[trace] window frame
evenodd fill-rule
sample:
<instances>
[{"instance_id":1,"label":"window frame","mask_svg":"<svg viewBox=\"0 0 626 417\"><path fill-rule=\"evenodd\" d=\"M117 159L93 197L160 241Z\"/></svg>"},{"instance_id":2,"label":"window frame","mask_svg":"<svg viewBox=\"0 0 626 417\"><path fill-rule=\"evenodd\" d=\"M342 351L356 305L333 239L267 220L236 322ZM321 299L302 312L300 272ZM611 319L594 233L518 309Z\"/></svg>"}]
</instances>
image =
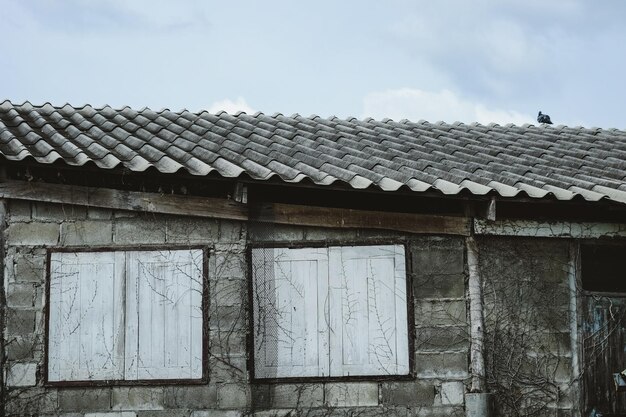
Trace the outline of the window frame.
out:
<instances>
[{"instance_id":1,"label":"window frame","mask_svg":"<svg viewBox=\"0 0 626 417\"><path fill-rule=\"evenodd\" d=\"M356 240L290 241L253 242L247 245L246 252L248 283L248 323L247 340L248 358L247 362L250 384L261 384L296 383L300 382L311 383L336 382L367 382L390 381L407 381L416 380L415 351L416 328L415 328L412 261L410 249L408 241L404 239L377 239L368 241ZM400 245L404 247L405 254L407 326L409 373L404 375L367 375L345 376L307 376L264 378L256 377L254 354L255 350L254 329L254 310L253 306L254 288L254 274L252 262L252 249L269 248L297 249L310 248L322 248L352 246L379 246L381 245Z\"/></svg>"},{"instance_id":2,"label":"window frame","mask_svg":"<svg viewBox=\"0 0 626 417\"><path fill-rule=\"evenodd\" d=\"M202 385L209 382L209 307L210 302L209 293L209 247L205 245L138 245L134 246L108 246L86 247L82 246L52 247L46 249L46 264L45 301L43 310L44 320L44 352L41 372L44 386L57 387L93 387L126 386L187 385ZM50 381L48 373L50 346L49 330L50 332L51 260L53 253L70 253L152 251L180 251L183 250L202 250L202 294L201 298L202 326L201 368L202 372L201 378L145 379L128 380L124 379L96 380Z\"/></svg>"}]
</instances>

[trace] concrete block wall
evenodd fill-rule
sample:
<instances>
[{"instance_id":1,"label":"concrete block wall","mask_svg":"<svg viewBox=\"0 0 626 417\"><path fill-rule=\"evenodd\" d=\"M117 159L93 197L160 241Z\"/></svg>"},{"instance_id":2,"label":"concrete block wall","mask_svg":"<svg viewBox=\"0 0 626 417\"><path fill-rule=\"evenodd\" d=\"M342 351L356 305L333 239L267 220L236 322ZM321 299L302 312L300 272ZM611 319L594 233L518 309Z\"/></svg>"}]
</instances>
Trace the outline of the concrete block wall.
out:
<instances>
[{"instance_id":1,"label":"concrete block wall","mask_svg":"<svg viewBox=\"0 0 626 417\"><path fill-rule=\"evenodd\" d=\"M242 401L233 386L244 387L247 376L246 361L246 311L242 296L247 290L245 278L245 223L171 216L147 215L131 212L10 200L8 204L6 239L5 285L7 300L6 353L7 359L6 372L9 391L5 406L7 415L21 416L32 415L95 416L190 416L194 409L216 409L215 415L238 415L233 408L247 408L246 396ZM189 245L205 245L210 248L209 265L211 308L208 319L211 329L232 329L227 336L217 331L211 331L209 344L215 346L211 351L210 384L189 386L131 386L59 388L45 387L42 380L44 361L45 326L43 310L45 300L46 252L48 247L111 247L122 246L145 247L170 244L179 248Z\"/></svg>"},{"instance_id":2,"label":"concrete block wall","mask_svg":"<svg viewBox=\"0 0 626 417\"><path fill-rule=\"evenodd\" d=\"M285 415L336 415L445 416L464 415L463 396L468 376L468 332L465 296L466 265L463 238L447 237L409 236L394 232L290 227L248 227L245 223L128 212L53 204L33 203L11 200L8 206L5 274L7 298L7 360L6 369L9 393L5 406L8 416L39 415L124 417L205 416L232 417L246 415L272 416ZM251 384L248 366L248 298L246 244L250 241L315 242L326 241L373 242L399 238L407 241L413 295L415 335L415 380L309 383ZM168 245L205 245L211 248L209 260L209 317L209 383L198 385L127 386L56 388L44 386L42 378L45 334L44 311L47 248L69 246L145 246Z\"/></svg>"},{"instance_id":3,"label":"concrete block wall","mask_svg":"<svg viewBox=\"0 0 626 417\"><path fill-rule=\"evenodd\" d=\"M573 385L571 340L570 335L570 291L568 282L569 250L569 241L557 239L503 238L480 238L478 242L480 254L480 264L484 287L486 338L485 342L489 389L494 393L496 415L544 415L548 416L575 415L579 393Z\"/></svg>"},{"instance_id":4,"label":"concrete block wall","mask_svg":"<svg viewBox=\"0 0 626 417\"><path fill-rule=\"evenodd\" d=\"M459 237L441 237L410 235L393 232L370 230L341 230L273 225L258 225L249 228L249 240L253 242L329 242L333 244L377 243L399 240L408 242L408 280L412 284L415 334L414 359L415 380L405 381L378 381L293 384L261 384L253 386L252 407L259 412L272 413L282 409L305 409L318 406L319 415L344 415L459 416L464 415L464 403L465 383L468 377L469 333L465 295L466 268L464 239Z\"/></svg>"}]
</instances>

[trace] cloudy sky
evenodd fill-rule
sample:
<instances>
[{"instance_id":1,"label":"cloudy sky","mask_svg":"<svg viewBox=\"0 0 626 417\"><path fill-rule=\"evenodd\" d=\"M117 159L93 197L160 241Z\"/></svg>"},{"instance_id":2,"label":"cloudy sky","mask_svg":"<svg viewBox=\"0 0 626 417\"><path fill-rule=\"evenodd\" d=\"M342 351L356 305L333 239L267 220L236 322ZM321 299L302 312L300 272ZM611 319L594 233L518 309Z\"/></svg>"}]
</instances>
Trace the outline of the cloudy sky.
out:
<instances>
[{"instance_id":1,"label":"cloudy sky","mask_svg":"<svg viewBox=\"0 0 626 417\"><path fill-rule=\"evenodd\" d=\"M456 0L318 1L83 0L0 0L0 100L79 105L85 104L199 110L310 114L438 121L534 123L538 109L548 113L556 124L626 128L626 2L619 0L596 2L581 0Z\"/></svg>"}]
</instances>

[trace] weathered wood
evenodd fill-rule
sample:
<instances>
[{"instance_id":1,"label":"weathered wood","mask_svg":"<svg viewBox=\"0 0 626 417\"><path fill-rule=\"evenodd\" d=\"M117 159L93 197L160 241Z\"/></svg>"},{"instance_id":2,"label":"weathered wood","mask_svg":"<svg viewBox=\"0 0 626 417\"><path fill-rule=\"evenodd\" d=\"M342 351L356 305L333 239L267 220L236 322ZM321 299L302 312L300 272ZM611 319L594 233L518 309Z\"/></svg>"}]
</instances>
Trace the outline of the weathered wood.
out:
<instances>
[{"instance_id":1,"label":"weathered wood","mask_svg":"<svg viewBox=\"0 0 626 417\"><path fill-rule=\"evenodd\" d=\"M329 329L326 324L328 319L328 257L326 248L302 248L296 249L274 248L254 248L252 252L255 363L254 372L256 378L313 377L329 377Z\"/></svg>"},{"instance_id":2,"label":"weathered wood","mask_svg":"<svg viewBox=\"0 0 626 417\"><path fill-rule=\"evenodd\" d=\"M373 246L333 246L326 248L254 248L252 252L255 364L255 377L268 378L326 376L337 377L379 375L409 375L409 350L405 258L404 245L377 245Z\"/></svg>"},{"instance_id":3,"label":"weathered wood","mask_svg":"<svg viewBox=\"0 0 626 417\"><path fill-rule=\"evenodd\" d=\"M375 246L337 246L329 248L329 266L330 354L330 375L334 377L378 375L409 375L408 330L405 258L404 245L377 245Z\"/></svg>"},{"instance_id":4,"label":"weathered wood","mask_svg":"<svg viewBox=\"0 0 626 417\"><path fill-rule=\"evenodd\" d=\"M127 251L126 305L125 364L125 380L184 379L202 379L202 282L202 249L188 250L160 251Z\"/></svg>"},{"instance_id":5,"label":"weathered wood","mask_svg":"<svg viewBox=\"0 0 626 417\"><path fill-rule=\"evenodd\" d=\"M124 252L106 252L52 253L50 269L50 299L48 380L53 381L123 380L123 370L124 316L123 296L124 280Z\"/></svg>"},{"instance_id":6,"label":"weathered wood","mask_svg":"<svg viewBox=\"0 0 626 417\"><path fill-rule=\"evenodd\" d=\"M136 211L245 221L249 218L247 205L230 200L217 198L152 193L80 186L12 181L0 183L0 198L15 199ZM444 234L468 236L471 230L468 217L460 217L373 211L285 204L263 204L258 213L249 219L254 221L282 224L336 228L363 228L393 230L412 233Z\"/></svg>"},{"instance_id":7,"label":"weathered wood","mask_svg":"<svg viewBox=\"0 0 626 417\"><path fill-rule=\"evenodd\" d=\"M474 230L476 234L487 235L538 237L569 238L588 238L611 237L626 237L626 224L610 223L578 222L541 222L529 220L509 220L489 221L481 219L474 219Z\"/></svg>"},{"instance_id":8,"label":"weathered wood","mask_svg":"<svg viewBox=\"0 0 626 417\"><path fill-rule=\"evenodd\" d=\"M250 219L262 222L269 222L279 224L286 224L338 228L363 228L393 230L414 233L447 234L468 236L470 232L469 221L466 217L459 217L417 214L411 213L397 213L336 208L316 207L300 205L278 204L265 204L258 215Z\"/></svg>"},{"instance_id":9,"label":"weathered wood","mask_svg":"<svg viewBox=\"0 0 626 417\"><path fill-rule=\"evenodd\" d=\"M588 296L583 297L582 324L583 367L581 375L583 386L583 396L585 404L583 411L588 412L594 408L604 414L619 415L626 413L626 392L617 392L613 379L613 374L621 371L625 368L626 358L626 302L622 297Z\"/></svg>"},{"instance_id":10,"label":"weathered wood","mask_svg":"<svg viewBox=\"0 0 626 417\"><path fill-rule=\"evenodd\" d=\"M216 198L163 194L66 185L23 182L12 181L0 183L0 198L7 198L86 206L159 213L240 220L247 220L248 216L246 206L231 200Z\"/></svg>"}]
</instances>

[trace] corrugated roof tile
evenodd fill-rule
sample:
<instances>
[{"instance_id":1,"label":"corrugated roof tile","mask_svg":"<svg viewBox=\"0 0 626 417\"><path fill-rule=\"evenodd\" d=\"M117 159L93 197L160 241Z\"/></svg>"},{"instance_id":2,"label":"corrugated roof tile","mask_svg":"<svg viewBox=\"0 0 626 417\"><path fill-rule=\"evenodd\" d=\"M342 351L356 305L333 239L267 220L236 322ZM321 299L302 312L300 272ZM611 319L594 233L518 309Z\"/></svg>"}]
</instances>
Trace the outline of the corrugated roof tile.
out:
<instances>
[{"instance_id":1,"label":"corrugated roof tile","mask_svg":"<svg viewBox=\"0 0 626 417\"><path fill-rule=\"evenodd\" d=\"M31 157L41 163L52 163L60 159L71 165L80 166L90 162L103 169L111 169L121 164L133 171L144 171L150 167L167 174L184 169L193 175L207 175L213 171L230 178L245 174L255 179L266 180L277 174L283 181L296 182L308 179L319 185L328 185L340 180L355 188L377 187L388 192L405 186L417 193L435 189L452 196L463 191L478 195L494 192L505 197L513 197L522 192L532 198L553 198L569 200L578 196L590 201L607 199L626 204L626 131L558 127L437 123L346 118L348 119L258 114L253 115L162 110L162 111L123 109L63 106L20 104L5 101L0 104L0 153L8 159L16 161Z\"/></svg>"}]
</instances>

